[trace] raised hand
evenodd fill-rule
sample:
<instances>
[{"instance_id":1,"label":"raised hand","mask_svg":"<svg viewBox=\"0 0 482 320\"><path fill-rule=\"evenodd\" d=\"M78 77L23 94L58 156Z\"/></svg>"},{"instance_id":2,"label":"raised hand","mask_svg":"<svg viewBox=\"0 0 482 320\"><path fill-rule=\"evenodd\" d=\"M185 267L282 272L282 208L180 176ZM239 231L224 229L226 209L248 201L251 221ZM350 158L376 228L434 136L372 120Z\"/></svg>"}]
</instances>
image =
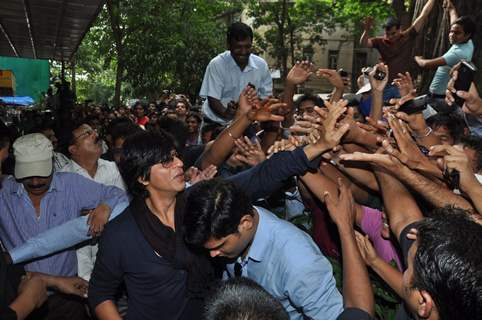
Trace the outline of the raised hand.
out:
<instances>
[{"instance_id":1,"label":"raised hand","mask_svg":"<svg viewBox=\"0 0 482 320\"><path fill-rule=\"evenodd\" d=\"M199 170L198 168L193 166L188 169L185 173L186 180L193 184L206 180L209 180L213 178L217 173L217 167L214 165L209 165L208 167L203 170Z\"/></svg>"},{"instance_id":2,"label":"raised hand","mask_svg":"<svg viewBox=\"0 0 482 320\"><path fill-rule=\"evenodd\" d=\"M357 231L355 231L355 236L357 244L360 254L366 265L371 266L379 257L368 236L368 235L363 236L362 234Z\"/></svg>"},{"instance_id":3,"label":"raised hand","mask_svg":"<svg viewBox=\"0 0 482 320\"><path fill-rule=\"evenodd\" d=\"M429 154L433 156L439 156L443 158L442 166L450 170L457 170L460 175L460 186L464 191L474 185L478 183L473 170L471 162L467 155L464 151L462 146L439 145L431 147Z\"/></svg>"},{"instance_id":4,"label":"raised hand","mask_svg":"<svg viewBox=\"0 0 482 320\"><path fill-rule=\"evenodd\" d=\"M250 110L247 114L248 119L252 121L266 122L267 121L284 121L284 116L274 114L275 111L280 110L284 113L284 110L287 106L287 104L281 102L277 99L266 99L262 101L258 109L254 109Z\"/></svg>"},{"instance_id":5,"label":"raised hand","mask_svg":"<svg viewBox=\"0 0 482 320\"><path fill-rule=\"evenodd\" d=\"M341 177L338 180L338 195L333 195L328 192L324 192L324 201L326 205L332 220L337 226L340 229L353 228L355 221L356 216L355 203L350 189L343 183Z\"/></svg>"},{"instance_id":6,"label":"raised hand","mask_svg":"<svg viewBox=\"0 0 482 320\"><path fill-rule=\"evenodd\" d=\"M427 157L422 153L417 145L410 135L404 123L397 119L396 120L392 115L388 120L394 136L397 142L399 150L391 146L387 140L383 141L383 146L386 152L396 157L401 162L410 168L415 170L430 171L434 170L439 171L436 165L431 163Z\"/></svg>"},{"instance_id":7,"label":"raised hand","mask_svg":"<svg viewBox=\"0 0 482 320\"><path fill-rule=\"evenodd\" d=\"M344 88L344 83L342 78L339 73L335 70L329 69L319 69L315 72L318 77L322 77L328 80L332 86L333 85L336 88Z\"/></svg>"},{"instance_id":8,"label":"raised hand","mask_svg":"<svg viewBox=\"0 0 482 320\"><path fill-rule=\"evenodd\" d=\"M416 95L416 90L414 86L412 78L409 72L405 72L405 74L399 73L398 74L398 78L394 79L393 82L399 89L401 97L406 96L410 94L414 96Z\"/></svg>"},{"instance_id":9,"label":"raised hand","mask_svg":"<svg viewBox=\"0 0 482 320\"><path fill-rule=\"evenodd\" d=\"M373 68L369 74L369 79L371 86L372 90L376 91L381 92L383 91L388 82L388 67L386 64L380 63ZM385 73L385 77L381 80L379 80L375 78L375 74L377 73L377 70Z\"/></svg>"},{"instance_id":10,"label":"raised hand","mask_svg":"<svg viewBox=\"0 0 482 320\"><path fill-rule=\"evenodd\" d=\"M374 21L373 17L369 16L368 18L367 16L363 22L363 26L364 30L369 31L373 28Z\"/></svg>"},{"instance_id":11,"label":"raised hand","mask_svg":"<svg viewBox=\"0 0 482 320\"><path fill-rule=\"evenodd\" d=\"M292 67L287 76L286 80L288 84L295 85L301 84L308 80L309 78L313 73L313 64L308 61L297 61L293 67Z\"/></svg>"},{"instance_id":12,"label":"raised hand","mask_svg":"<svg viewBox=\"0 0 482 320\"><path fill-rule=\"evenodd\" d=\"M375 153L371 154L369 153L355 152L350 154L343 154L339 156L341 160L349 161L353 161L368 162L375 165L379 166L393 173L396 173L403 169L404 165L395 157L389 154Z\"/></svg>"},{"instance_id":13,"label":"raised hand","mask_svg":"<svg viewBox=\"0 0 482 320\"><path fill-rule=\"evenodd\" d=\"M338 145L343 135L347 132L350 127L350 123L344 123L338 122L339 118L347 111L347 106L348 102L345 100L340 100L335 103L325 102L325 104L328 109L328 113L325 118L322 122L322 125L319 129L320 137L313 145L324 148L326 151L332 149ZM325 116L325 112L319 107L315 107L315 111L321 116Z\"/></svg>"},{"instance_id":14,"label":"raised hand","mask_svg":"<svg viewBox=\"0 0 482 320\"><path fill-rule=\"evenodd\" d=\"M251 166L255 166L266 159L266 156L262 149L262 148L258 139L253 143L249 138L245 136L244 138L239 138L234 141L238 151L236 155L236 159L242 162Z\"/></svg>"}]
</instances>

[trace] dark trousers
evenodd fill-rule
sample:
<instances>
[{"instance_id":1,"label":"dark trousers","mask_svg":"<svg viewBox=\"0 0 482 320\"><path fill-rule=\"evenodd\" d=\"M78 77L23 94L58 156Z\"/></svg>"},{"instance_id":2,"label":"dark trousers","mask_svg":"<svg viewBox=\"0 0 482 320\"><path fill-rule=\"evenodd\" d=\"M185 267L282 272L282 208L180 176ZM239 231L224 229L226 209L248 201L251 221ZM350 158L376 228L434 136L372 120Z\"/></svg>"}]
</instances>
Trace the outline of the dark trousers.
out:
<instances>
[{"instance_id":1,"label":"dark trousers","mask_svg":"<svg viewBox=\"0 0 482 320\"><path fill-rule=\"evenodd\" d=\"M79 297L60 294L54 294L49 297L43 306L33 312L27 319L30 320L88 320L89 318L87 315L85 306L86 300Z\"/></svg>"}]
</instances>

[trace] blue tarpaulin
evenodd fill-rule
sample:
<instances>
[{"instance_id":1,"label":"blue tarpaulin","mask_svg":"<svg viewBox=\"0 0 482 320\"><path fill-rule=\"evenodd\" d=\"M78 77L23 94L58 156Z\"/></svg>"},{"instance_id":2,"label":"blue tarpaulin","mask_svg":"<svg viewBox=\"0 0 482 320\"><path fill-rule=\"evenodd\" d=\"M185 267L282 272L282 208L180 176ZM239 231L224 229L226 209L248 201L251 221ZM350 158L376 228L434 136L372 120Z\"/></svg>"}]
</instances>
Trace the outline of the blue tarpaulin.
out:
<instances>
[{"instance_id":1,"label":"blue tarpaulin","mask_svg":"<svg viewBox=\"0 0 482 320\"><path fill-rule=\"evenodd\" d=\"M27 96L13 96L15 97L10 96L6 96L4 97L0 97L0 100L4 102L6 104L13 104L22 106L26 106L34 104L34 100L31 97Z\"/></svg>"}]
</instances>

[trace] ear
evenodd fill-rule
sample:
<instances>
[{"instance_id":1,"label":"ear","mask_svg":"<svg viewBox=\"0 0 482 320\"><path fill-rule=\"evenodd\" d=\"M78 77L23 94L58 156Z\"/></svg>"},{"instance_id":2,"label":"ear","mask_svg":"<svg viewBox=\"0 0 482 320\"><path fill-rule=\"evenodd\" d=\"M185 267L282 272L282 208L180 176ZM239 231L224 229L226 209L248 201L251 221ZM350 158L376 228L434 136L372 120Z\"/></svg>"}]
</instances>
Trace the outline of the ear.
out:
<instances>
[{"instance_id":1,"label":"ear","mask_svg":"<svg viewBox=\"0 0 482 320\"><path fill-rule=\"evenodd\" d=\"M242 217L238 226L238 232L240 232L247 231L253 229L255 226L254 220L254 216L250 215L251 214L247 214L243 216Z\"/></svg>"},{"instance_id":2,"label":"ear","mask_svg":"<svg viewBox=\"0 0 482 320\"><path fill-rule=\"evenodd\" d=\"M424 290L419 290L420 298L418 302L417 308L417 312L418 316L425 319L430 317L433 312L435 312L435 304L432 298L428 292Z\"/></svg>"},{"instance_id":3,"label":"ear","mask_svg":"<svg viewBox=\"0 0 482 320\"><path fill-rule=\"evenodd\" d=\"M149 181L144 180L142 177L138 177L137 181L141 184L147 187L149 185Z\"/></svg>"},{"instance_id":4,"label":"ear","mask_svg":"<svg viewBox=\"0 0 482 320\"><path fill-rule=\"evenodd\" d=\"M75 154L75 152L77 149L75 145L70 145L68 148L69 153L71 154Z\"/></svg>"}]
</instances>

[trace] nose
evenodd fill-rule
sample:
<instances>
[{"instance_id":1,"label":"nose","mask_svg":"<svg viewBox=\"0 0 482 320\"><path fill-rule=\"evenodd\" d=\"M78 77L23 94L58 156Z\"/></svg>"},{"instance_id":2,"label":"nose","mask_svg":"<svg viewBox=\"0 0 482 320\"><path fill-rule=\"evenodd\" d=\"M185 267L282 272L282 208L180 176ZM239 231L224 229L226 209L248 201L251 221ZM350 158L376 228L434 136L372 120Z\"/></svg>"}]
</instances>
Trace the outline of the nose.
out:
<instances>
[{"instance_id":1,"label":"nose","mask_svg":"<svg viewBox=\"0 0 482 320\"><path fill-rule=\"evenodd\" d=\"M183 162L179 157L175 156L174 159L175 166L182 167L183 167Z\"/></svg>"},{"instance_id":2,"label":"nose","mask_svg":"<svg viewBox=\"0 0 482 320\"><path fill-rule=\"evenodd\" d=\"M220 252L219 250L213 250L211 251L210 252L210 256L213 258L219 256Z\"/></svg>"}]
</instances>

